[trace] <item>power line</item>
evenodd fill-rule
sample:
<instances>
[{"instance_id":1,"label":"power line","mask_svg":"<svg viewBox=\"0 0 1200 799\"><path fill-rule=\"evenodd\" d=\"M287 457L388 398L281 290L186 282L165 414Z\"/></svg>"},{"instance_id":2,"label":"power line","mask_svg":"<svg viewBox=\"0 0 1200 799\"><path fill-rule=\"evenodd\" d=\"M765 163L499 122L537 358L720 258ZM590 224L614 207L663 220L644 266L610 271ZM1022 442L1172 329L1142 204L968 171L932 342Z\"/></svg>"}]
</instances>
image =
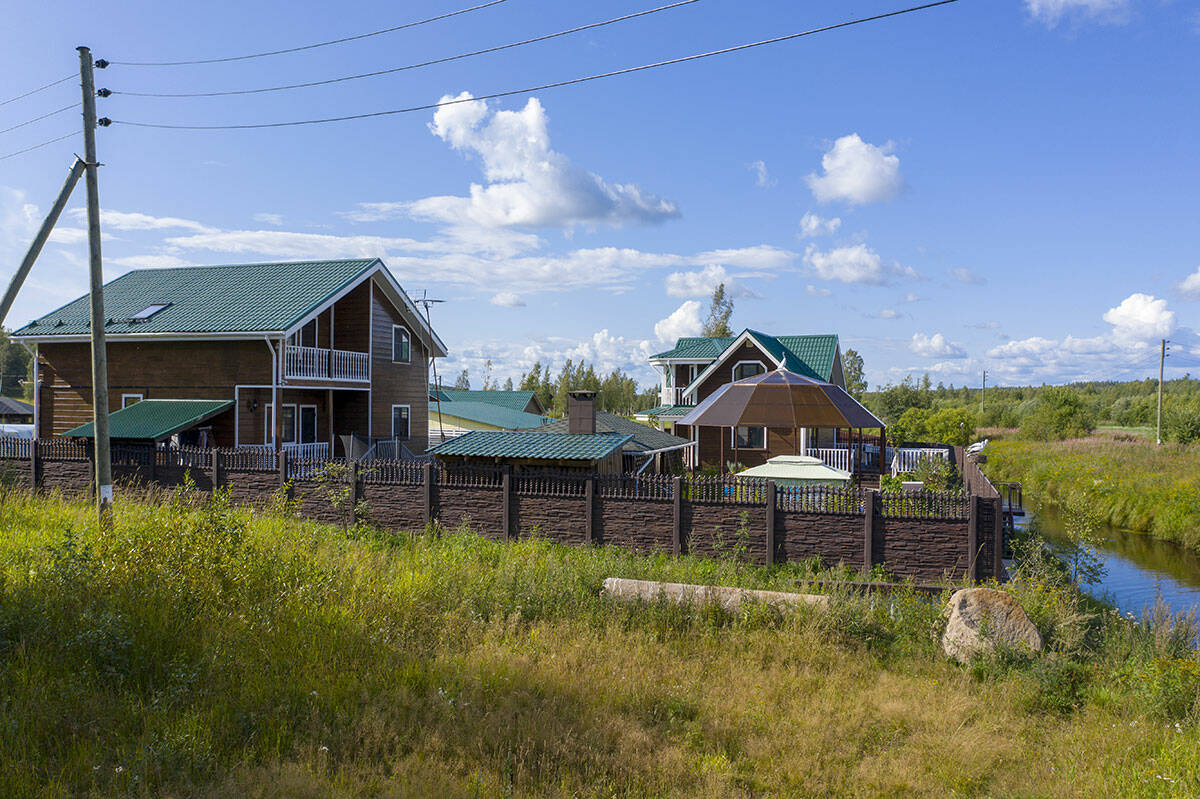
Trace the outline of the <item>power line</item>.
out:
<instances>
[{"instance_id":1,"label":"power line","mask_svg":"<svg viewBox=\"0 0 1200 799\"><path fill-rule=\"evenodd\" d=\"M77 107L77 104L73 103L66 106L10 127L5 129L0 130L0 134L6 133L39 121L56 115L63 112Z\"/></svg>"},{"instance_id":2,"label":"power line","mask_svg":"<svg viewBox=\"0 0 1200 799\"><path fill-rule=\"evenodd\" d=\"M506 97L561 87L673 65L777 43L842 28L950 4L959 0L940 0L934 2L772 38L713 51L572 79L525 88L396 109L351 115L283 122L225 125L188 125L112 120L113 124L162 129L193 130L230 130L286 127L337 122L424 111L461 103Z\"/></svg>"},{"instance_id":3,"label":"power line","mask_svg":"<svg viewBox=\"0 0 1200 799\"><path fill-rule=\"evenodd\" d=\"M58 85L72 79L76 75L72 74L63 78L49 83L14 97L0 102L0 106L6 105Z\"/></svg>"},{"instance_id":4,"label":"power line","mask_svg":"<svg viewBox=\"0 0 1200 799\"><path fill-rule=\"evenodd\" d=\"M35 145L0 156L0 161L47 146L54 143L74 136L76 132L73 131L62 136L45 141Z\"/></svg>"},{"instance_id":5,"label":"power line","mask_svg":"<svg viewBox=\"0 0 1200 799\"><path fill-rule=\"evenodd\" d=\"M316 81L252 89L203 92L163 93L111 90L112 95L165 98L185 98L242 95L263 93L314 87L402 72L515 48L617 23L699 2L701 0L682 0L654 8L511 43L392 68Z\"/></svg>"},{"instance_id":6,"label":"power line","mask_svg":"<svg viewBox=\"0 0 1200 799\"><path fill-rule=\"evenodd\" d=\"M367 38L423 25L479 10L502 3L508 0L492 0L481 4L432 17L370 32L302 46L230 57L176 61L153 62L120 61L110 60L107 64L126 66L175 66L220 63L239 61L304 51Z\"/></svg>"}]
</instances>

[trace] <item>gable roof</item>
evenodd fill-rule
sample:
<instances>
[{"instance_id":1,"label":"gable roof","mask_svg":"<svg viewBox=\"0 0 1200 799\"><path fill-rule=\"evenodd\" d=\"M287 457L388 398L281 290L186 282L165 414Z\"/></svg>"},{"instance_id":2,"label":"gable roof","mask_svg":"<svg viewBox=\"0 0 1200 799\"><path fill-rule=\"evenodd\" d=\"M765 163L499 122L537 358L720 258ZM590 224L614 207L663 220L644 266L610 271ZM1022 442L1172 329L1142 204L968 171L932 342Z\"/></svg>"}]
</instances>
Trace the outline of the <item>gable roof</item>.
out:
<instances>
[{"instance_id":1,"label":"gable roof","mask_svg":"<svg viewBox=\"0 0 1200 799\"><path fill-rule=\"evenodd\" d=\"M201 423L218 415L233 407L233 400L163 399L145 399L109 414L109 434L112 439L136 439L157 441ZM92 421L63 433L63 437L94 437L94 426Z\"/></svg>"},{"instance_id":2,"label":"gable roof","mask_svg":"<svg viewBox=\"0 0 1200 799\"><path fill-rule=\"evenodd\" d=\"M446 441L428 450L432 455L460 455L465 456L554 460L574 460L593 461L603 458L626 443L631 437L616 433L570 434L518 431L488 431L476 430Z\"/></svg>"},{"instance_id":3,"label":"gable roof","mask_svg":"<svg viewBox=\"0 0 1200 799\"><path fill-rule=\"evenodd\" d=\"M34 409L32 405L21 400L9 397L0 397L0 415L33 415Z\"/></svg>"},{"instance_id":4,"label":"gable roof","mask_svg":"<svg viewBox=\"0 0 1200 799\"><path fill-rule=\"evenodd\" d=\"M442 419L459 419L509 430L531 428L538 428L550 420L548 418L502 405L470 401L442 401L440 408ZM437 422L438 404L432 400L429 404L430 421L429 425L432 430Z\"/></svg>"},{"instance_id":5,"label":"gable roof","mask_svg":"<svg viewBox=\"0 0 1200 799\"><path fill-rule=\"evenodd\" d=\"M471 402L487 404L524 412L532 400L537 408L535 391L529 390L516 390L510 391L486 390L442 389L432 393L434 398L439 398L443 403L452 402Z\"/></svg>"},{"instance_id":6,"label":"gable roof","mask_svg":"<svg viewBox=\"0 0 1200 799\"><path fill-rule=\"evenodd\" d=\"M718 360L737 342L745 336L752 338L759 347L776 359L776 365L795 372L827 381L831 379L838 346L838 336L833 334L773 336L757 331L747 329L736 337L680 337L673 349L653 355L649 360L700 360L713 361Z\"/></svg>"},{"instance_id":7,"label":"gable roof","mask_svg":"<svg viewBox=\"0 0 1200 799\"><path fill-rule=\"evenodd\" d=\"M431 338L435 348L445 355L445 346L429 328L384 264L378 258L182 267L133 270L104 285L105 331L107 335L286 333L351 287L379 273L386 288L396 295L390 299L409 314ZM87 294L29 323L12 334L16 338L53 338L90 335L90 298ZM167 306L137 322L130 318L155 305Z\"/></svg>"},{"instance_id":8,"label":"gable roof","mask_svg":"<svg viewBox=\"0 0 1200 799\"><path fill-rule=\"evenodd\" d=\"M618 415L603 411L596 411L596 433L617 433L630 436L630 440L624 445L624 450L641 452L688 444L688 440L623 417ZM538 432L544 432L562 434L567 433L569 426L569 419L558 419L538 428Z\"/></svg>"}]
</instances>

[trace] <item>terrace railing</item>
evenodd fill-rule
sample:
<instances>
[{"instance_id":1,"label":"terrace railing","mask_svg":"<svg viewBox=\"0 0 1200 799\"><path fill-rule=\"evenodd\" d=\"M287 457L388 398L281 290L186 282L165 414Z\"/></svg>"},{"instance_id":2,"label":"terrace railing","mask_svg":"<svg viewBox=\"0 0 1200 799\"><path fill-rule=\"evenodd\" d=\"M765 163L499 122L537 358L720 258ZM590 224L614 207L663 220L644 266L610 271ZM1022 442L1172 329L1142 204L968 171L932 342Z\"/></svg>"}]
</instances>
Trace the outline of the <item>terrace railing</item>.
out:
<instances>
[{"instance_id":1,"label":"terrace railing","mask_svg":"<svg viewBox=\"0 0 1200 799\"><path fill-rule=\"evenodd\" d=\"M853 452L850 448L837 447L833 448L810 448L804 453L809 456L820 458L825 465L849 473L853 473Z\"/></svg>"},{"instance_id":2,"label":"terrace railing","mask_svg":"<svg viewBox=\"0 0 1200 799\"><path fill-rule=\"evenodd\" d=\"M894 450L894 454L891 461L890 468L893 477L901 473L911 472L920 467L922 461L936 459L949 460L948 451L944 448L899 448Z\"/></svg>"},{"instance_id":3,"label":"terrace railing","mask_svg":"<svg viewBox=\"0 0 1200 799\"><path fill-rule=\"evenodd\" d=\"M285 349L284 378L329 379L355 381L368 381L370 377L369 353L363 352L289 345Z\"/></svg>"}]
</instances>

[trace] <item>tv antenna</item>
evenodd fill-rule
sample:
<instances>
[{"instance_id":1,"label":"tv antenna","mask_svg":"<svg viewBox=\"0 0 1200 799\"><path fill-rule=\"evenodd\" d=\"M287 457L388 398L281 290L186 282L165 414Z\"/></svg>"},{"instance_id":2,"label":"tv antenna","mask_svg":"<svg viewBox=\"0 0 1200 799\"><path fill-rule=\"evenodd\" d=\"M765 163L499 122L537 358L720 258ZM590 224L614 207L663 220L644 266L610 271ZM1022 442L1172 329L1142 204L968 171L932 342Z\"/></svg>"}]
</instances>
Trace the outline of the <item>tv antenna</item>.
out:
<instances>
[{"instance_id":1,"label":"tv antenna","mask_svg":"<svg viewBox=\"0 0 1200 799\"><path fill-rule=\"evenodd\" d=\"M441 388L436 369L436 359L432 354L432 346L430 352L430 361L433 377L433 382L435 390L434 397L437 409L439 433L439 444L445 441L444 429L442 422L442 414L440 405L441 393ZM416 303L424 308L427 327L429 331L431 343L433 334L430 318L430 309L432 305L447 301L443 299L430 298L427 288L422 290L421 297L416 299Z\"/></svg>"}]
</instances>

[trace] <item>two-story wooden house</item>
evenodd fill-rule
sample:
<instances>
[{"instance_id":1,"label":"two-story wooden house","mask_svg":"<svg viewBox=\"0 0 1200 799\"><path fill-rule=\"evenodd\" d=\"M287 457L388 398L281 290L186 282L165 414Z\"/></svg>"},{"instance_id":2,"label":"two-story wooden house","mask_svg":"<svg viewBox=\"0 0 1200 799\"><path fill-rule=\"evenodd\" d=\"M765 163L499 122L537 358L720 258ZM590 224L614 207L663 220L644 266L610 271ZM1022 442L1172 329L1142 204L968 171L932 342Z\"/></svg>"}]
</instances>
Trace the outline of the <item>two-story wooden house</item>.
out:
<instances>
[{"instance_id":1,"label":"two-story wooden house","mask_svg":"<svg viewBox=\"0 0 1200 799\"><path fill-rule=\"evenodd\" d=\"M414 440L414 450L424 451L428 433L429 358L446 356L445 347L380 259L343 260L134 270L104 286L110 410L115 411L146 399L226 400L232 404L198 428L176 433L185 442L210 446L282 448L312 457L339 452L338 435ZM86 295L20 328L12 336L35 350L34 425L39 437L58 436L92 419L89 301Z\"/></svg>"},{"instance_id":2,"label":"two-story wooden house","mask_svg":"<svg viewBox=\"0 0 1200 799\"><path fill-rule=\"evenodd\" d=\"M674 348L650 357L650 363L661 375L660 406L634 415L638 420L653 424L696 442L697 446L688 453L688 464L693 467L720 462L722 448L718 430L711 428L688 429L675 427L674 422L723 385L738 380L778 369L783 369L845 388L841 349L837 334L774 336L748 329L734 337L686 337L678 339ZM723 445L726 452L737 450L742 461L749 466L759 465L772 456L839 447L839 431L831 428L817 428L777 431L759 427L740 427L725 433L734 437Z\"/></svg>"}]
</instances>

